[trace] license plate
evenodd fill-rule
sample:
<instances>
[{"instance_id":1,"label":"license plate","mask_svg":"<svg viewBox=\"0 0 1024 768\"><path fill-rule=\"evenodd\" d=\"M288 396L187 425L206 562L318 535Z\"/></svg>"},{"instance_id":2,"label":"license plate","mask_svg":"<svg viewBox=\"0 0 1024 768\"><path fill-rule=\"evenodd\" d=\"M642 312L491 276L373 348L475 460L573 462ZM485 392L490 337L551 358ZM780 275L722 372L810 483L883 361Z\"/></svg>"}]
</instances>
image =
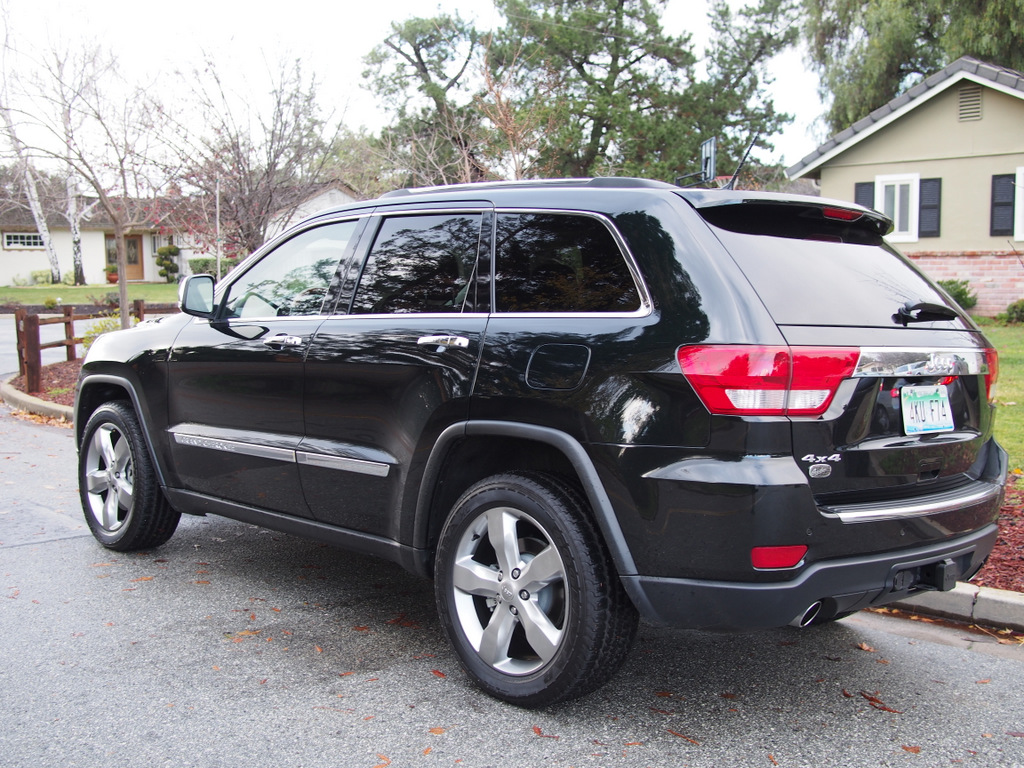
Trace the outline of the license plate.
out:
<instances>
[{"instance_id":1,"label":"license plate","mask_svg":"<svg viewBox=\"0 0 1024 768\"><path fill-rule=\"evenodd\" d=\"M942 385L932 386L903 386L900 392L905 435L916 435L951 431L955 429L946 386Z\"/></svg>"}]
</instances>

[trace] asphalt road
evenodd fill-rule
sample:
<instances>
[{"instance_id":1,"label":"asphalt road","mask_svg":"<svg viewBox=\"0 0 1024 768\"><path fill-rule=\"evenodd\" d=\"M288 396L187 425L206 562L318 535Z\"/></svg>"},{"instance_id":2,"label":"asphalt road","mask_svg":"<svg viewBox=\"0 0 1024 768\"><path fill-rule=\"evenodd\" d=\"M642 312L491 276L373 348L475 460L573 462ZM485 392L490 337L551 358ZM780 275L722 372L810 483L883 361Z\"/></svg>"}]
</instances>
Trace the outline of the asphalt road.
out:
<instances>
[{"instance_id":1,"label":"asphalt road","mask_svg":"<svg viewBox=\"0 0 1024 768\"><path fill-rule=\"evenodd\" d=\"M72 431L21 421L0 410L0 766L275 766L716 766L1024 766L1024 649L952 629L863 614L824 628L722 635L644 627L627 665L609 685L583 700L537 713L493 701L470 685L443 640L432 606L431 585L388 564L223 519L186 517L170 542L153 552L126 555L108 552L92 540L80 516L75 481Z\"/></svg>"}]
</instances>

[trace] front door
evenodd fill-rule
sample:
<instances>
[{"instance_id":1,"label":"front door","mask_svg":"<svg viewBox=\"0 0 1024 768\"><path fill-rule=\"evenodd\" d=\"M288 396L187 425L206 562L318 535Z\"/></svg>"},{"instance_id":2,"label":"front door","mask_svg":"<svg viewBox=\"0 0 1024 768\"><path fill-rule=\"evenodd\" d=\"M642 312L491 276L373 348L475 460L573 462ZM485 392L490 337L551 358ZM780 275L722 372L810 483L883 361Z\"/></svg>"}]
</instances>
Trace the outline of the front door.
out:
<instances>
[{"instance_id":1,"label":"front door","mask_svg":"<svg viewBox=\"0 0 1024 768\"><path fill-rule=\"evenodd\" d=\"M218 313L210 320L195 318L179 335L168 359L168 441L178 482L185 489L250 507L303 517L310 516L299 482L296 452L303 435L304 360L312 337L324 318L321 311L334 300L329 289L356 229L357 221L341 221L307 229L281 244L234 277L220 298Z\"/></svg>"},{"instance_id":2,"label":"front door","mask_svg":"<svg viewBox=\"0 0 1024 768\"><path fill-rule=\"evenodd\" d=\"M126 280L144 280L144 267L142 259L142 235L136 235L125 236L126 258ZM116 266L117 261L115 236L111 235L106 235L107 264Z\"/></svg>"}]
</instances>

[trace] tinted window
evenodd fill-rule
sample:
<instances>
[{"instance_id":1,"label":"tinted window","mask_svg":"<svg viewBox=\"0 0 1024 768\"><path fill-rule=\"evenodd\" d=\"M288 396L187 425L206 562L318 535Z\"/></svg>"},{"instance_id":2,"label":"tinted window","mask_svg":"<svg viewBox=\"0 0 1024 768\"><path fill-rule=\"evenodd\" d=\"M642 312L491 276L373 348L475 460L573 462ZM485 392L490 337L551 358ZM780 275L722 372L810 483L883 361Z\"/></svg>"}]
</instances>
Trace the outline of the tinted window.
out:
<instances>
[{"instance_id":1,"label":"tinted window","mask_svg":"<svg viewBox=\"0 0 1024 768\"><path fill-rule=\"evenodd\" d=\"M467 303L478 251L482 216L478 214L441 214L390 218L383 221L363 271L352 307L353 314L460 312Z\"/></svg>"},{"instance_id":2,"label":"tinted window","mask_svg":"<svg viewBox=\"0 0 1024 768\"><path fill-rule=\"evenodd\" d=\"M496 310L504 312L622 312L638 310L641 305L639 293L623 256L612 235L602 222L592 217L558 214L501 214L497 218L496 275Z\"/></svg>"},{"instance_id":3,"label":"tinted window","mask_svg":"<svg viewBox=\"0 0 1024 768\"><path fill-rule=\"evenodd\" d=\"M243 318L316 314L321 311L328 288L356 227L356 222L341 222L302 232L276 248L247 270L230 288L225 301L225 316Z\"/></svg>"}]
</instances>

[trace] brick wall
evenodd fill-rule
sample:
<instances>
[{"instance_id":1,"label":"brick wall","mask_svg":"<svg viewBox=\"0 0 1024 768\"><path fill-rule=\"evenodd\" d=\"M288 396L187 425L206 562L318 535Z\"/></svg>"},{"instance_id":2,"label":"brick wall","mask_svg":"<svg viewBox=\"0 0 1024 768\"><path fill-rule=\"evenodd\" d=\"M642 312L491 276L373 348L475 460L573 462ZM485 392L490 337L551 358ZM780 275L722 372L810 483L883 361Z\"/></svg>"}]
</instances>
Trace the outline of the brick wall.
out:
<instances>
[{"instance_id":1,"label":"brick wall","mask_svg":"<svg viewBox=\"0 0 1024 768\"><path fill-rule=\"evenodd\" d=\"M978 297L978 304L969 312L976 315L991 317L1003 312L1009 304L1024 298L1024 252L1003 251L999 252L922 252L905 254L933 279L937 281L952 279L968 280L972 290Z\"/></svg>"}]
</instances>

